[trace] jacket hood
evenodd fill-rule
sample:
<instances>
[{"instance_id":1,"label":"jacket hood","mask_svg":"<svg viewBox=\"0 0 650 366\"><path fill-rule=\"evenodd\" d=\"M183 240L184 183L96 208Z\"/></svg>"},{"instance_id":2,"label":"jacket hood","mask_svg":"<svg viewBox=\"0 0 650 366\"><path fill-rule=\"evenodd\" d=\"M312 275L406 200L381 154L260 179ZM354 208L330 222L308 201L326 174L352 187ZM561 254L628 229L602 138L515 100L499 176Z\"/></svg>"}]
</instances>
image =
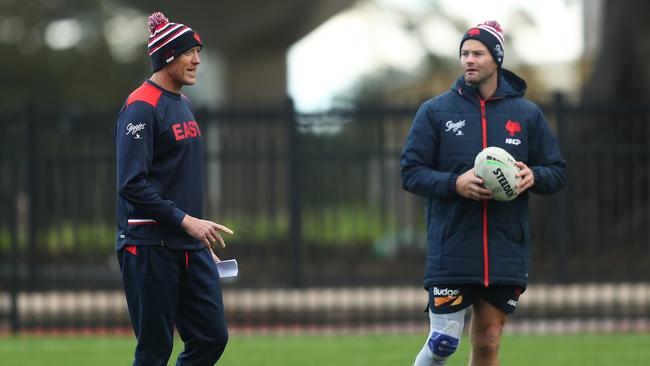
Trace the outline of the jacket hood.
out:
<instances>
[{"instance_id":1,"label":"jacket hood","mask_svg":"<svg viewBox=\"0 0 650 366\"><path fill-rule=\"evenodd\" d=\"M525 81L514 73L506 69L502 68L498 70L498 83L496 91L490 98L520 97L523 97L527 89L527 85ZM452 86L453 91L461 95L478 95L476 88L465 83L464 75L461 75Z\"/></svg>"}]
</instances>

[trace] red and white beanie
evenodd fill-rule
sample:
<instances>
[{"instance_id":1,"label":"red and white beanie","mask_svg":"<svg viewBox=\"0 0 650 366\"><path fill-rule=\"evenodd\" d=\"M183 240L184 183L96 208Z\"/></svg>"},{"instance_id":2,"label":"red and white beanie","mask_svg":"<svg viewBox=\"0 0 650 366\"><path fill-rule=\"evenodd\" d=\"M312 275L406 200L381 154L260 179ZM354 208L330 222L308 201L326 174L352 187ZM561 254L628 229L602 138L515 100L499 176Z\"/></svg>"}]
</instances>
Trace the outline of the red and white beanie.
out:
<instances>
[{"instance_id":1,"label":"red and white beanie","mask_svg":"<svg viewBox=\"0 0 650 366\"><path fill-rule=\"evenodd\" d=\"M166 65L170 63L179 55L191 48L198 46L203 47L202 41L196 32L189 27L179 23L172 23L160 12L154 12L148 18L148 23L150 34L148 45L148 50L152 66L152 71L155 72L161 69Z\"/></svg>"},{"instance_id":2,"label":"red and white beanie","mask_svg":"<svg viewBox=\"0 0 650 366\"><path fill-rule=\"evenodd\" d=\"M474 39L483 43L489 51L500 69L502 65L504 56L504 41L503 32L500 25L497 21L485 21L485 22L467 30L464 34L460 44L461 49L464 42L469 39Z\"/></svg>"}]
</instances>

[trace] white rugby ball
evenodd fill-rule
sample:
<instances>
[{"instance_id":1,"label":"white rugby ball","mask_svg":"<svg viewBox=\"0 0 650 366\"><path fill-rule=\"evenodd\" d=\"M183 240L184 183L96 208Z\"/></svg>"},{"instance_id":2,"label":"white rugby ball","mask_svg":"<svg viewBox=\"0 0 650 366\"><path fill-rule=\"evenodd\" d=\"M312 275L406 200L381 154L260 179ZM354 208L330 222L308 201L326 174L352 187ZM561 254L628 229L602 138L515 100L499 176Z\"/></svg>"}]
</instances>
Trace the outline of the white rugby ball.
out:
<instances>
[{"instance_id":1,"label":"white rugby ball","mask_svg":"<svg viewBox=\"0 0 650 366\"><path fill-rule=\"evenodd\" d=\"M484 185L487 189L491 190L493 198L498 201L509 201L515 199L519 194L517 186L520 182L521 178L516 176L519 170L515 164L515 159L504 149L497 147L487 147L480 152L475 158L474 167L475 175L483 180Z\"/></svg>"}]
</instances>

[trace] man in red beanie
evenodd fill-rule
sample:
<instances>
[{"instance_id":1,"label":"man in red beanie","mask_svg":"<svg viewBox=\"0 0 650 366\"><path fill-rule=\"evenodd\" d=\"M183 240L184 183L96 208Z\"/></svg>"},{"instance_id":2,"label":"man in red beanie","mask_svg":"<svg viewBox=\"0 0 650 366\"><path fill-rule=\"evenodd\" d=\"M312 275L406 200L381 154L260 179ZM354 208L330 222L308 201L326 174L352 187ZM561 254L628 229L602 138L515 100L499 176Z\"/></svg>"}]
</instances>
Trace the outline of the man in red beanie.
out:
<instances>
[{"instance_id":1,"label":"man in red beanie","mask_svg":"<svg viewBox=\"0 0 650 366\"><path fill-rule=\"evenodd\" d=\"M414 366L443 365L459 346L467 308L472 307L472 318L469 330L471 345L470 366L498 366L498 353L502 331L508 315L514 313L520 295L527 287L530 239L528 212L528 193L548 194L556 192L563 186L565 165L557 144L542 113L536 105L524 98L526 83L513 73L503 68L504 40L500 25L493 20L466 30L460 44L460 57L463 73L450 90L423 103L415 117L403 149L400 163L404 190L426 197L427 240L428 244L424 285L429 293L428 311L430 322L430 333L415 361ZM483 187L483 181L474 174L474 159L479 152L489 146L502 147L515 158L521 180L517 188L519 195L512 201L502 202L492 199L491 191Z\"/></svg>"},{"instance_id":2,"label":"man in red beanie","mask_svg":"<svg viewBox=\"0 0 650 366\"><path fill-rule=\"evenodd\" d=\"M172 351L174 326L186 345L175 365L214 365L223 353L228 339L220 281L212 246L216 243L226 246L219 232L234 233L225 226L203 219L203 164L202 133L189 101L181 92L182 86L195 84L197 70L203 45L197 33L183 24L171 22L157 11L149 17L150 36L148 46L153 75L129 95L120 112L115 129L117 160L117 225L116 250L121 270L130 318L137 340L133 365L166 365Z\"/></svg>"}]
</instances>

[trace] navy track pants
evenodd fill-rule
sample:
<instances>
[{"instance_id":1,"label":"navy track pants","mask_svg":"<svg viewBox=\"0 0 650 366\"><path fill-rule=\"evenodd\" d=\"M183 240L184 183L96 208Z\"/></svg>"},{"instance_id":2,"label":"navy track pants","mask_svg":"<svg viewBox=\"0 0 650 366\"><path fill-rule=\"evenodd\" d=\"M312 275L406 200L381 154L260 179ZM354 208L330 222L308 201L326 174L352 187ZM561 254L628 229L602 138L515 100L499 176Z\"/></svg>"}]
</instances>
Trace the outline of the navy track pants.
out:
<instances>
[{"instance_id":1,"label":"navy track pants","mask_svg":"<svg viewBox=\"0 0 650 366\"><path fill-rule=\"evenodd\" d=\"M203 366L214 365L223 353L228 340L228 335L225 321L221 287L218 271L209 249L194 251L172 250L162 246L127 246L117 253L120 265L130 318L137 340L137 344L134 356L133 366L166 366L172 351L174 325L184 343L184 349L177 359L176 366Z\"/></svg>"}]
</instances>

